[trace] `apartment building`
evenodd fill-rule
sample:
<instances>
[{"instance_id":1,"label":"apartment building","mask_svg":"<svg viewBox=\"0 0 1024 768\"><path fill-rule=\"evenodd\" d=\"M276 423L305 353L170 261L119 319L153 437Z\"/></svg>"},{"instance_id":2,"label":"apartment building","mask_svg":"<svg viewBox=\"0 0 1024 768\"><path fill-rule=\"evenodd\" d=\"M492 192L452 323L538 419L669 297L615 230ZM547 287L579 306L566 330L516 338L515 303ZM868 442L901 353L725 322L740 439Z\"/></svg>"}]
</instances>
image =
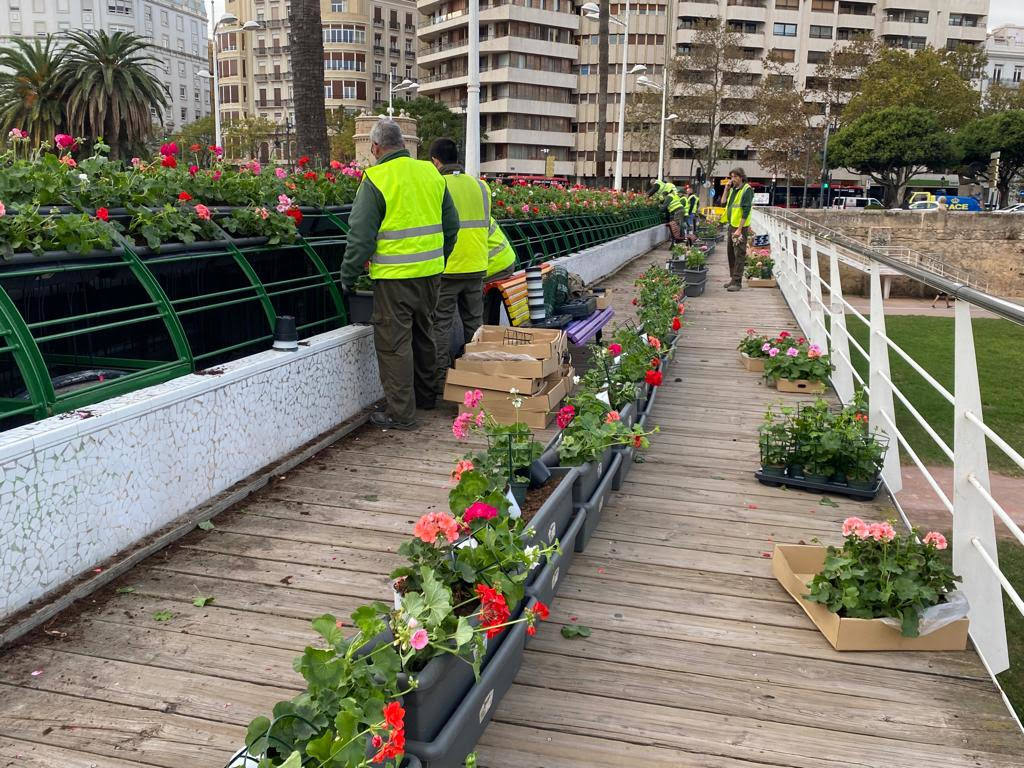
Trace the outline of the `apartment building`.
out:
<instances>
[{"instance_id":1,"label":"apartment building","mask_svg":"<svg viewBox=\"0 0 1024 768\"><path fill-rule=\"evenodd\" d=\"M553 156L555 175L573 175L576 143L573 126L576 110L574 99L578 78L576 70L579 52L576 37L581 22L571 0L480 0L480 31L481 131L487 136L481 148L481 171L486 174L544 174L547 156ZM419 0L416 5L422 17L418 32L421 94L441 101L457 112L464 110L466 101L468 37L468 5L466 0Z\"/></svg>"},{"instance_id":2,"label":"apartment building","mask_svg":"<svg viewBox=\"0 0 1024 768\"><path fill-rule=\"evenodd\" d=\"M387 104L389 77L396 85L406 78L416 79L416 9L413 0L321 0L325 74L324 81L325 103L328 110L358 111ZM294 115L289 44L290 3L285 0L225 0L226 11L239 19L235 24L218 26L216 53L220 91L221 117L227 121L243 116L261 116L288 129L294 124ZM410 91L395 95L398 100L412 97Z\"/></svg>"},{"instance_id":3,"label":"apartment building","mask_svg":"<svg viewBox=\"0 0 1024 768\"><path fill-rule=\"evenodd\" d=\"M1004 25L996 28L988 34L985 45L988 61L986 72L985 85L996 83L1018 89L1024 79L1024 27L1012 25Z\"/></svg>"},{"instance_id":4,"label":"apartment building","mask_svg":"<svg viewBox=\"0 0 1024 768\"><path fill-rule=\"evenodd\" d=\"M207 54L208 22L203 0L7 0L7 10L0 10L0 40L16 36L27 38L40 37L76 29L130 32L149 39L161 64L156 73L167 91L169 104L164 114L153 114L154 121L162 124L164 132L171 133L183 125L210 114L211 85L208 78L201 78L198 73L208 68Z\"/></svg>"},{"instance_id":5,"label":"apartment building","mask_svg":"<svg viewBox=\"0 0 1024 768\"><path fill-rule=\"evenodd\" d=\"M628 43L628 69L639 63L647 67L645 74L650 80L661 81L666 57L685 53L695 37L698 26L708 19L719 17L743 35L744 56L748 61L745 91L749 95L764 75L763 59L769 55L788 63L798 88L815 75L816 65L833 46L865 34L879 38L889 45L910 49L985 44L989 0L651 0L631 5L628 41L621 27L611 26L608 128L608 162L613 164L623 45ZM575 173L583 179L594 174L597 85L597 22L583 18L579 38L580 48ZM652 132L626 133L623 176L636 182L657 176L657 141L651 142ZM742 137L744 128L754 117L747 112L747 122L722 127L737 137L730 145L722 165L742 164L753 178L769 182L772 174L757 163L756 153ZM665 166L671 177L690 177L696 168L690 151L676 146ZM637 75L627 75L627 101L635 97ZM624 5L613 1L612 14L622 16Z\"/></svg>"}]
</instances>

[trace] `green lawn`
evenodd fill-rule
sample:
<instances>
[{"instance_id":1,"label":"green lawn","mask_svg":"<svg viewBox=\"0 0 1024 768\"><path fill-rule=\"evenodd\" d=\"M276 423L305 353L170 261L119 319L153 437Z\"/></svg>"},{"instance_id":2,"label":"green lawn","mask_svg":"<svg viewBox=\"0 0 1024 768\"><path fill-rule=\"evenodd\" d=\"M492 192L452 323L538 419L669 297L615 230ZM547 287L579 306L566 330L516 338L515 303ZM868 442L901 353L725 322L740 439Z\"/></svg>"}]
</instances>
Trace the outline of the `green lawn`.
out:
<instances>
[{"instance_id":1,"label":"green lawn","mask_svg":"<svg viewBox=\"0 0 1024 768\"><path fill-rule=\"evenodd\" d=\"M1015 708L1020 719L1024 720L1024 618L1004 594L1004 613L1006 620L1011 668L997 677ZM1024 548L1015 540L1003 540L999 546L999 567L1020 594L1024 594Z\"/></svg>"},{"instance_id":2,"label":"green lawn","mask_svg":"<svg viewBox=\"0 0 1024 768\"><path fill-rule=\"evenodd\" d=\"M1024 328L1005 320L983 318L974 320L974 334L985 422L1018 451L1024 452ZM954 322L952 318L909 316L890 316L885 319L888 336L949 391L953 392ZM890 350L891 378L900 390L952 449L952 406L900 357ZM925 464L950 464L948 458L902 404L896 399L897 426ZM1003 474L1024 476L1023 472L999 449L989 443L988 459L992 470ZM868 351L868 329L857 317L847 316L849 334ZM867 361L851 346L851 359L860 374L867 378ZM912 461L901 452L905 464Z\"/></svg>"}]
</instances>

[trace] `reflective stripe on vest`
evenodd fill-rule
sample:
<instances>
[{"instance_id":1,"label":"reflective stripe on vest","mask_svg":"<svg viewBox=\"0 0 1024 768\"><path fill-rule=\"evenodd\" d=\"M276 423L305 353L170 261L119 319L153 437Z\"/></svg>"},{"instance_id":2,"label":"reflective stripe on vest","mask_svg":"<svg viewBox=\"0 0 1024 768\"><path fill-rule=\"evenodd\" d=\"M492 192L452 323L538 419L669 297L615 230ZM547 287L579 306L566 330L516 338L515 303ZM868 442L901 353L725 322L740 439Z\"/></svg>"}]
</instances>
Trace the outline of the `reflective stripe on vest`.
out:
<instances>
[{"instance_id":1,"label":"reflective stripe on vest","mask_svg":"<svg viewBox=\"0 0 1024 768\"><path fill-rule=\"evenodd\" d=\"M683 203L678 196L674 192L670 194L670 201L668 205L668 211L672 213L682 208L683 208Z\"/></svg>"},{"instance_id":2,"label":"reflective stripe on vest","mask_svg":"<svg viewBox=\"0 0 1024 768\"><path fill-rule=\"evenodd\" d=\"M516 255L505 235L495 221L491 219L487 242L488 248L488 256L486 273L489 278L515 265Z\"/></svg>"},{"instance_id":3,"label":"reflective stripe on vest","mask_svg":"<svg viewBox=\"0 0 1024 768\"><path fill-rule=\"evenodd\" d=\"M744 184L744 186L738 190L731 190L724 210L720 219L721 223L727 223L733 228L738 228L742 226L748 226L750 221L750 213L744 221L742 214L741 202L743 196L746 191L751 189L749 184Z\"/></svg>"},{"instance_id":4,"label":"reflective stripe on vest","mask_svg":"<svg viewBox=\"0 0 1024 768\"><path fill-rule=\"evenodd\" d=\"M376 251L371 260L370 277L374 279L402 279L431 276L441 273L444 268L444 240L441 219L441 209L445 192L445 182L432 163L401 156L364 170L365 175L381 193L385 201L385 215L378 232Z\"/></svg>"},{"instance_id":5,"label":"reflective stripe on vest","mask_svg":"<svg viewBox=\"0 0 1024 768\"><path fill-rule=\"evenodd\" d=\"M449 256L444 270L445 274L467 274L483 272L487 269L488 228L490 220L490 190L484 182L466 174L458 173L443 176L460 218L460 226L456 246Z\"/></svg>"}]
</instances>

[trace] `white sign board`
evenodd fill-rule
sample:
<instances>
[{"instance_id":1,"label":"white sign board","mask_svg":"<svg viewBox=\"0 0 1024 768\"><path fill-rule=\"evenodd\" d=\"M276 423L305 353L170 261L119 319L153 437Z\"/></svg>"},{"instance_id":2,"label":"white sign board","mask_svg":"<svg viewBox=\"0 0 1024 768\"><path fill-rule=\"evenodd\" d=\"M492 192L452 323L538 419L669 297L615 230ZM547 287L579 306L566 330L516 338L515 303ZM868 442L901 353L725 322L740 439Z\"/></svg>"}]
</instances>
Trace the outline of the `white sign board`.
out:
<instances>
[{"instance_id":1,"label":"white sign board","mask_svg":"<svg viewBox=\"0 0 1024 768\"><path fill-rule=\"evenodd\" d=\"M769 205L770 201L770 194L766 192L762 193L754 193L753 198L753 205Z\"/></svg>"}]
</instances>

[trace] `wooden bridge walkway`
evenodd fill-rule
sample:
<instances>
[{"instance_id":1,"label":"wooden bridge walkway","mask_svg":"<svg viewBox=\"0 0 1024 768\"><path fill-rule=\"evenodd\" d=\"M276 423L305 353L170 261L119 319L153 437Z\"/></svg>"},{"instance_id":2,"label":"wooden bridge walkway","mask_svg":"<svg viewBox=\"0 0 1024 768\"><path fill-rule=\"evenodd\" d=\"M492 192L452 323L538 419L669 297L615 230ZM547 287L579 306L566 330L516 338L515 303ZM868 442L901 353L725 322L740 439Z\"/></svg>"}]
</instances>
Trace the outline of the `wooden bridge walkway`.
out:
<instances>
[{"instance_id":1,"label":"wooden bridge walkway","mask_svg":"<svg viewBox=\"0 0 1024 768\"><path fill-rule=\"evenodd\" d=\"M747 326L773 331L793 325L777 290L723 291L724 253L714 258L708 295L688 302L688 325L653 412L662 432L611 503L586 555L577 557L551 615L526 653L523 669L480 744L480 764L489 768L922 768L1007 768L1024 765L1024 743L974 653L836 654L771 576L769 555L775 542L837 541L839 521L850 514L886 518L885 504L819 504L820 496L761 487L754 480L757 423L775 394L739 366L734 347ZM241 506L217 517L215 531L193 533L0 656L0 766L23 768L219 768L240 744L248 721L301 687L291 659L313 638L308 621L323 611L345 616L361 602L388 597L387 572L399 561L394 552L424 509L445 504L451 460L458 450L447 414L435 414L417 435L360 430L302 465ZM620 318L628 313L631 279L663 253L650 254L617 275ZM591 626L589 639L566 640L558 631L565 622ZM202 609L191 603L199 595L215 597Z\"/></svg>"}]
</instances>

